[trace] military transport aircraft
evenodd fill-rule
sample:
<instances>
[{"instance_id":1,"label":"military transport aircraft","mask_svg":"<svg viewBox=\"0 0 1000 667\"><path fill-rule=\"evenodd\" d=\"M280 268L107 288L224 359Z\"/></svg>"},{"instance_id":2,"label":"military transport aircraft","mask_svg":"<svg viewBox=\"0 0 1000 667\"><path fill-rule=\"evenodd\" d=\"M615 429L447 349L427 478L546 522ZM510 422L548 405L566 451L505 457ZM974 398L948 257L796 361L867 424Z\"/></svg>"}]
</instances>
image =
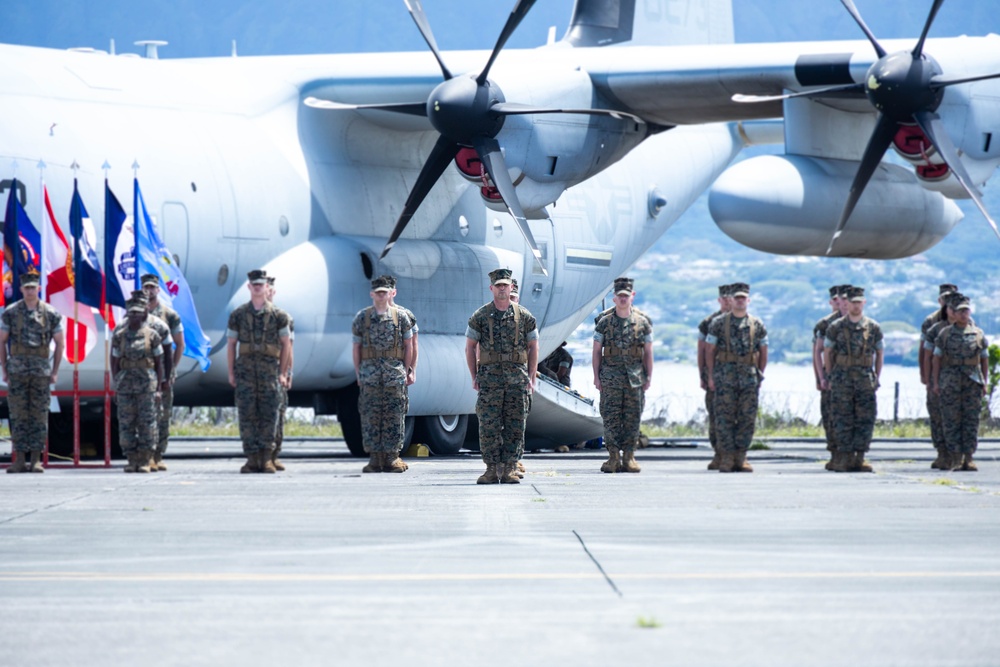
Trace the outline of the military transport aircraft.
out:
<instances>
[{"instance_id":1,"label":"military transport aircraft","mask_svg":"<svg viewBox=\"0 0 1000 667\"><path fill-rule=\"evenodd\" d=\"M932 21L943 0L927 0L928 17L919 39L882 43L868 30L851 0L842 0L868 41L734 45L731 0L577 0L565 36L533 50L503 48L534 2L518 0L491 52L442 52L420 0L402 0L429 50L410 54L390 54L159 59L152 44L145 57L0 45L0 163L47 164L45 176L56 210L68 211L76 161L81 192L93 210L103 195L101 164L139 164L147 204L192 286L203 326L213 342L213 366L203 374L185 360L175 390L178 405L232 405L224 354L227 313L247 298L244 275L259 266L280 277L278 300L297 319L292 402L341 419L351 451L360 452L349 322L368 301L368 279L383 271L399 277L399 301L418 313L421 361L410 394L410 417L436 453L454 452L464 443L475 398L465 365L463 336L468 316L489 297L485 275L496 266L512 267L522 286L522 302L540 322L542 354L551 351L591 313L610 287L707 188L714 220L736 241L773 253L895 258L918 254L944 238L962 216L952 199L972 196L993 225L977 193L1000 162L1000 104L1000 36L934 39ZM576 441L593 429L593 412L555 395L550 402L590 425L566 428L565 441ZM730 164L745 145L785 141L785 153ZM81 370L83 386L102 385L101 355L92 355ZM881 160L890 146L912 165L910 169ZM38 201L41 187L25 178L24 202Z\"/></svg>"}]
</instances>

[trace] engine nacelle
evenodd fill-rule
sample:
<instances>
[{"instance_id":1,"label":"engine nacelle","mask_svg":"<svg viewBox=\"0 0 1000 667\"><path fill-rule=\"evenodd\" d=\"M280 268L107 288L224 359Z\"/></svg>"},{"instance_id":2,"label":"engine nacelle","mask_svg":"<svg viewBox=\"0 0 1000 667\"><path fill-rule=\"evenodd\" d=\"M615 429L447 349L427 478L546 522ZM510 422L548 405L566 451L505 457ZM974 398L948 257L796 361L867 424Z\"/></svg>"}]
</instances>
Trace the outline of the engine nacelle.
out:
<instances>
[{"instance_id":1,"label":"engine nacelle","mask_svg":"<svg viewBox=\"0 0 1000 667\"><path fill-rule=\"evenodd\" d=\"M795 155L757 157L738 163L723 173L710 190L709 207L714 220L722 231L743 245L769 253L791 255L825 255L858 168L858 162L817 158ZM937 192L930 192L920 185L912 172L900 166L883 163L872 177L836 245L832 255L881 259L895 259L911 256L928 249L943 239L964 215L957 205Z\"/></svg>"}]
</instances>

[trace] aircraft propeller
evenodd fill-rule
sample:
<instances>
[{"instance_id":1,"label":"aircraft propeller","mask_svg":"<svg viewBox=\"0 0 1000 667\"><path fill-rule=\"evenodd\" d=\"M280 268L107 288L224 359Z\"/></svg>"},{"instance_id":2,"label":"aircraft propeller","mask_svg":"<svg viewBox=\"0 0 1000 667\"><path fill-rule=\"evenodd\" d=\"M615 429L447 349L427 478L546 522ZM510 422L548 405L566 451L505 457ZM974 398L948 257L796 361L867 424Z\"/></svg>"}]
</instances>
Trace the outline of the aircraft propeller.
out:
<instances>
[{"instance_id":1,"label":"aircraft propeller","mask_svg":"<svg viewBox=\"0 0 1000 667\"><path fill-rule=\"evenodd\" d=\"M463 147L472 147L477 154L543 272L547 275L538 246L534 239L509 174L500 144L495 138L502 128L506 117L511 115L565 113L611 116L618 119L627 118L644 123L641 118L625 112L603 109L573 109L538 107L506 102L501 89L487 77L498 55L536 0L518 0L500 34L485 66L477 76L465 75L454 76L445 65L420 0L404 0L410 15L441 68L444 81L436 87L425 102L381 104L345 104L309 97L304 102L309 106L322 109L378 110L426 116L440 135L405 202L404 207L380 256L384 258L392 248L423 201L447 167Z\"/></svg>"},{"instance_id":2,"label":"aircraft propeller","mask_svg":"<svg viewBox=\"0 0 1000 667\"><path fill-rule=\"evenodd\" d=\"M945 78L939 64L923 52L924 44L932 24L944 0L934 0L920 37L913 50L888 54L865 23L852 0L840 0L872 44L878 58L869 69L864 83L841 85L775 96L733 95L733 101L753 103L803 97L812 98L858 96L863 93L879 112L876 125L864 152L846 203L826 253L830 255L837 240L841 235L865 188L901 126L916 123L973 200L999 239L1000 231L987 210L980 194L960 159L959 154L936 111L941 104L945 88L952 85L1000 77L999 73L952 79Z\"/></svg>"}]
</instances>

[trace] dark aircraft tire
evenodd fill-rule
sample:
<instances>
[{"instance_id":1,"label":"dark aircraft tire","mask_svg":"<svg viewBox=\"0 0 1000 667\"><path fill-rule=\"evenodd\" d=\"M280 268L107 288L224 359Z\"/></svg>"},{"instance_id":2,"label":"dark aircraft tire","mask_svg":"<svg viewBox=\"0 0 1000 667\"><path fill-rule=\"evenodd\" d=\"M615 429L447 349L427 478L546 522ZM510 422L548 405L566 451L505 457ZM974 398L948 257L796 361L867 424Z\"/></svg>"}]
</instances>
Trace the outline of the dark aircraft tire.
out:
<instances>
[{"instance_id":1,"label":"dark aircraft tire","mask_svg":"<svg viewBox=\"0 0 1000 667\"><path fill-rule=\"evenodd\" d=\"M415 431L416 421L416 417L406 416L404 424L404 437L403 450L405 451L413 441Z\"/></svg>"},{"instance_id":2,"label":"dark aircraft tire","mask_svg":"<svg viewBox=\"0 0 1000 667\"><path fill-rule=\"evenodd\" d=\"M419 431L417 435L417 440L426 444L435 456L457 456L465 441L468 424L468 415L431 415L419 418Z\"/></svg>"},{"instance_id":3,"label":"dark aircraft tire","mask_svg":"<svg viewBox=\"0 0 1000 667\"><path fill-rule=\"evenodd\" d=\"M352 455L359 457L366 457L363 446L361 421L358 406L359 389L355 383L339 391L337 402L337 418L342 430L345 442Z\"/></svg>"}]
</instances>

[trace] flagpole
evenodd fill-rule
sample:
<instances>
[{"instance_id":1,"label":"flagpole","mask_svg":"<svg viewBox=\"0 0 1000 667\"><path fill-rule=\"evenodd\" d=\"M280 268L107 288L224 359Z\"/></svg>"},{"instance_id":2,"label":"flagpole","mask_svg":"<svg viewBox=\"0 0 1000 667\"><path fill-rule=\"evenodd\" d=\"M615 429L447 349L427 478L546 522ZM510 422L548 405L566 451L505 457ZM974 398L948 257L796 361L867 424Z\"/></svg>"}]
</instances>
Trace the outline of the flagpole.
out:
<instances>
[{"instance_id":1,"label":"flagpole","mask_svg":"<svg viewBox=\"0 0 1000 667\"><path fill-rule=\"evenodd\" d=\"M80 446L80 406L79 369L79 331L76 327L76 323L79 322L79 303L77 296L76 284L80 275L79 266L80 262L79 249L79 239L74 237L73 249L74 301L73 380L73 455L75 464L79 466ZM77 191L77 175L79 168L78 163L74 160L71 166L74 176L74 205ZM74 232L71 228L71 238Z\"/></svg>"},{"instance_id":2,"label":"flagpole","mask_svg":"<svg viewBox=\"0 0 1000 667\"><path fill-rule=\"evenodd\" d=\"M110 272L113 268L106 265L104 272L104 282L103 289L105 297L104 302L104 368L104 445L105 461L106 465L110 465L111 440L111 398L110 375L110 339L111 333L109 323L109 318L111 311L111 306L106 297L108 292L107 287ZM102 167L105 174L105 219L107 219L108 201L108 173L111 167L106 159ZM105 225L105 245L107 241L108 231Z\"/></svg>"},{"instance_id":3,"label":"flagpole","mask_svg":"<svg viewBox=\"0 0 1000 667\"><path fill-rule=\"evenodd\" d=\"M40 288L40 301L47 301L47 290L48 284L44 258L44 250L47 246L46 239L48 231L48 226L45 222L46 218L44 195L44 171L46 167L44 160L39 160L37 167L39 171L39 215L37 219L41 222L41 244L38 250L39 260ZM48 466L49 462L49 443L47 434L43 454L43 466ZM51 411L51 401L50 403L50 413Z\"/></svg>"}]
</instances>

